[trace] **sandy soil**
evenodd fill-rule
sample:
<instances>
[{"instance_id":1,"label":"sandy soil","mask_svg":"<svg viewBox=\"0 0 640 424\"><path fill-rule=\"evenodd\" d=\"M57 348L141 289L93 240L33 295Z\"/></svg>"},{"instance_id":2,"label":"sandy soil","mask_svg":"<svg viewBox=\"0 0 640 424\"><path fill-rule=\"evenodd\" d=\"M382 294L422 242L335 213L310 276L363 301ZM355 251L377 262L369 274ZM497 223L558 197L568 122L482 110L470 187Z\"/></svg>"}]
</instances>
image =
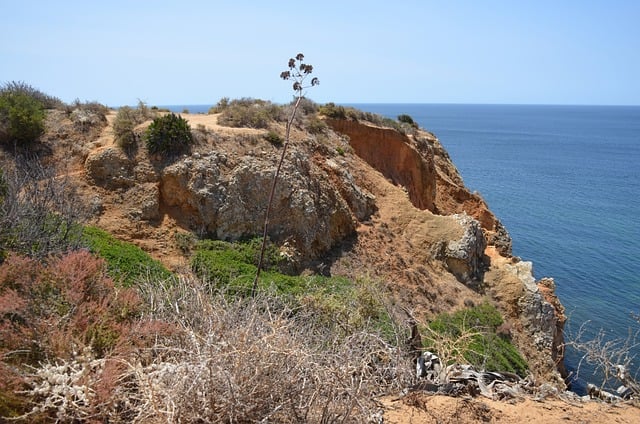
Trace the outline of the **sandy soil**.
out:
<instances>
[{"instance_id":1,"label":"sandy soil","mask_svg":"<svg viewBox=\"0 0 640 424\"><path fill-rule=\"evenodd\" d=\"M640 423L640 408L625 404L614 405L593 401L586 402L568 401L557 399L546 399L542 401L527 399L506 402L480 398L458 398L420 393L415 392L403 398L388 397L381 400L385 412L383 421L390 424L411 423L477 423L481 422L513 424L530 423Z\"/></svg>"}]
</instances>

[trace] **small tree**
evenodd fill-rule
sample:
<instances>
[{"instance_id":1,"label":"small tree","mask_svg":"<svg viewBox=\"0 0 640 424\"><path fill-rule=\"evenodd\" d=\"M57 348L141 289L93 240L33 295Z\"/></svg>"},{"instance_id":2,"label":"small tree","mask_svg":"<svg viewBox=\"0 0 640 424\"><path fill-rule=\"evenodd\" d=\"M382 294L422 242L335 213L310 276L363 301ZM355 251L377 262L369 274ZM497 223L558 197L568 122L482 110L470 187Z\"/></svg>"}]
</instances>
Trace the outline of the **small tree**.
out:
<instances>
[{"instance_id":1,"label":"small tree","mask_svg":"<svg viewBox=\"0 0 640 424\"><path fill-rule=\"evenodd\" d=\"M41 102L25 93L19 92L15 93L11 92L5 92L0 94L0 142L5 143L13 143L14 147L27 145L40 137L44 131L44 121L45 115L43 106Z\"/></svg>"},{"instance_id":2,"label":"small tree","mask_svg":"<svg viewBox=\"0 0 640 424\"><path fill-rule=\"evenodd\" d=\"M157 118L149 125L146 134L146 144L150 153L158 153L164 155L179 153L183 151L193 143L193 138L190 125L186 120L179 115L171 113Z\"/></svg>"},{"instance_id":3,"label":"small tree","mask_svg":"<svg viewBox=\"0 0 640 424\"><path fill-rule=\"evenodd\" d=\"M414 128L418 128L418 125L410 115L406 114L402 114L397 117L398 122L409 124L410 126Z\"/></svg>"},{"instance_id":4,"label":"small tree","mask_svg":"<svg viewBox=\"0 0 640 424\"><path fill-rule=\"evenodd\" d=\"M307 83L307 79L313 71L313 66L303 62L305 56L301 53L298 53L295 58L290 58L288 64L288 70L283 71L279 76L284 80L293 80L292 88L294 89L295 102L286 124L285 137L281 155L274 176L270 192L265 215L261 250L255 278L253 283L252 292L253 297L256 292L264 257L267 240L268 227L271 209L276 186L279 175L290 139L290 131L294 121L298 109L304 97L305 91L308 88L319 84L319 79L315 76Z\"/></svg>"},{"instance_id":5,"label":"small tree","mask_svg":"<svg viewBox=\"0 0 640 424\"><path fill-rule=\"evenodd\" d=\"M136 126L155 116L155 112L147 107L146 103L139 101L137 109L127 106L123 106L119 108L113 123L113 129L116 142L121 148L126 149L135 146L137 140L137 136L134 130Z\"/></svg>"}]
</instances>

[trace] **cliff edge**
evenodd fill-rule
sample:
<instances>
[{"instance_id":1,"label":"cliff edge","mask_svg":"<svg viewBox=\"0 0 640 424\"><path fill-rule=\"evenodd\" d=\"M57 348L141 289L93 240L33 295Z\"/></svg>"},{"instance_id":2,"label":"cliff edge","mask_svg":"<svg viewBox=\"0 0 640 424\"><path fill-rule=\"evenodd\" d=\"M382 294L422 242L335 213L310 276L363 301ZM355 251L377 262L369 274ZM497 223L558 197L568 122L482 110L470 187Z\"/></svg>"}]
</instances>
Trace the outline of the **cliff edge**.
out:
<instances>
[{"instance_id":1,"label":"cliff edge","mask_svg":"<svg viewBox=\"0 0 640 424\"><path fill-rule=\"evenodd\" d=\"M432 134L419 128L407 132L359 119L326 119L318 131L311 132L302 124L293 129L292 140L276 192L269 236L290 260L292 271L358 278L366 275L384 283L398 305L415 317L425 321L442 312L451 312L489 300L502 312L511 338L529 363L536 380L564 388L562 377L562 331L565 318L551 279L534 280L531 264L512 257L510 235L480 196L469 191L440 141ZM171 269L188 271L188 263L176 242L176 234L191 233L231 241L260 235L272 176L282 147L265 140L266 130L220 126L217 114L183 114L194 129L197 141L189 153L169 160L149 155L144 147L125 152L115 144L113 132L114 112L108 116L106 127L82 142L64 133L72 133L68 115L53 110L47 118L57 140L48 159L78 183L83 200L92 211L91 222L121 239L136 243ZM284 133L281 123L274 122L269 130ZM135 129L140 135L148 122Z\"/></svg>"}]
</instances>

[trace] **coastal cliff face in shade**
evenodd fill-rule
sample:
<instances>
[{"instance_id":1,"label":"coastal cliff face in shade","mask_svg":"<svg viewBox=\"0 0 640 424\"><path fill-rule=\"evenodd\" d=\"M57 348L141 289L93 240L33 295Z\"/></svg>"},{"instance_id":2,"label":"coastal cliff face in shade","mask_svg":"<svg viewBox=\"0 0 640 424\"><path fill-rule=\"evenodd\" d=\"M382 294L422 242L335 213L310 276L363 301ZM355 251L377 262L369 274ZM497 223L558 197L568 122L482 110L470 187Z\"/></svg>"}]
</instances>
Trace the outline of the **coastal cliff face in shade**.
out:
<instances>
[{"instance_id":1,"label":"coastal cliff face in shade","mask_svg":"<svg viewBox=\"0 0 640 424\"><path fill-rule=\"evenodd\" d=\"M520 349L537 379L562 387L562 331L565 318L551 280L534 281L532 267L511 256L511 240L506 230L479 195L468 191L454 164L436 136L422 129L404 132L362 120L326 118L323 130L311 132L303 125L295 127L275 195L268 236L290 260L292 273L319 273L356 278L366 275L384 283L398 305L425 320L443 312L450 312L488 300L498 307L510 329L510 337ZM112 128L114 113L108 116L109 124L88 142L74 142L70 136L65 143L53 146L52 160L65 164L65 172L78 183L82 197L93 212L91 222L121 239L135 243L175 271L189 266L175 242L176 234L190 232L230 241L260 236L272 177L283 147L265 141L266 130L226 127L218 124L218 115L183 115L197 131L197 141L189 153L169 160L149 155L143 145L134 152L124 152L115 144ZM50 127L63 132L69 118L62 114L49 117ZM274 123L269 130L284 133L281 123ZM149 122L136 128L140 135Z\"/></svg>"}]
</instances>

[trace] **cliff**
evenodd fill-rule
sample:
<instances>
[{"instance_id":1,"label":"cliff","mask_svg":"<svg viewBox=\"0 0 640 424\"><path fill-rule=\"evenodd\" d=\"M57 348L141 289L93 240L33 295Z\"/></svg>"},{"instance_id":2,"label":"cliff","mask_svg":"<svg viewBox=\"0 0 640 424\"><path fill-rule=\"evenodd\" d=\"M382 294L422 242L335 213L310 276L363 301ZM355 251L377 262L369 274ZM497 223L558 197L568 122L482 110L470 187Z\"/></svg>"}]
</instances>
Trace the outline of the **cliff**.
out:
<instances>
[{"instance_id":1,"label":"cliff","mask_svg":"<svg viewBox=\"0 0 640 424\"><path fill-rule=\"evenodd\" d=\"M365 121L327 119L328 128L312 135L302 127L295 128L274 201L269 236L290 259L292 271L341 275L354 278L366 275L384 282L398 305L424 320L442 312L448 312L491 300L504 315L514 341L529 363L536 379L564 387L558 370L562 371L562 330L565 318L551 279L535 282L529 264L511 256L511 241L505 228L479 195L469 192L443 146L433 134L419 129L409 135ZM198 132L198 141L190 153L169 161L148 155L144 148L127 153L114 144L111 113L108 125L91 142L79 144L69 140L51 155L78 182L83 198L92 210L91 222L124 240L132 241L175 270L186 270L187 263L175 241L176 234L191 232L228 241L260 235L269 188L281 147L266 142L263 130L219 126L216 115L183 115ZM50 117L63 132L68 118L62 114Z\"/></svg>"}]
</instances>

